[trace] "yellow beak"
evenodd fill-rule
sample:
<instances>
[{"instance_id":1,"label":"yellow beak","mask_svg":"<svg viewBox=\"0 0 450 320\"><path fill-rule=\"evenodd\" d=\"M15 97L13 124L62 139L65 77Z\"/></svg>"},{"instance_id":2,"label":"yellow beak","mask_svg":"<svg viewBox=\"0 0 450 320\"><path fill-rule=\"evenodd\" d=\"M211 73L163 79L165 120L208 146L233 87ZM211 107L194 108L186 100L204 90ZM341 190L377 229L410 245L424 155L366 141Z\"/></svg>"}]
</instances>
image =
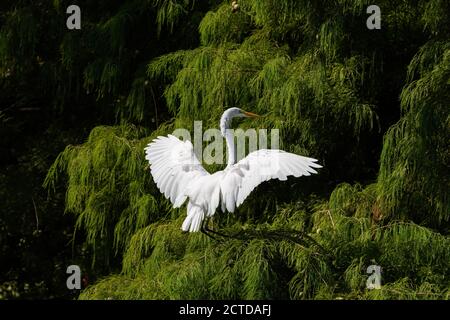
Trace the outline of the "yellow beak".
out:
<instances>
[{"instance_id":1,"label":"yellow beak","mask_svg":"<svg viewBox=\"0 0 450 320\"><path fill-rule=\"evenodd\" d=\"M260 116L254 113L248 112L247 111L243 111L244 115L247 117L253 118L260 117Z\"/></svg>"}]
</instances>

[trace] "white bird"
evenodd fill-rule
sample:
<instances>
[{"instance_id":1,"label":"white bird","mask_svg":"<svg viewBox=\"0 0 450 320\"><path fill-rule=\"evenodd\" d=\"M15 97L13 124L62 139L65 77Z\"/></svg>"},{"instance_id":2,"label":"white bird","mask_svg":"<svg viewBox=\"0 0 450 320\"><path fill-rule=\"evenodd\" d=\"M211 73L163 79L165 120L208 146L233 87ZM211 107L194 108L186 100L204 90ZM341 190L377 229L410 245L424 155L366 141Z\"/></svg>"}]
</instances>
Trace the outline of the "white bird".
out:
<instances>
[{"instance_id":1,"label":"white bird","mask_svg":"<svg viewBox=\"0 0 450 320\"><path fill-rule=\"evenodd\" d=\"M194 153L193 146L190 141L182 141L172 135L160 136L152 141L145 149L146 157L150 164L151 173L158 188L172 203L175 208L181 207L188 198L187 215L181 227L183 231L197 232L202 229L204 220L214 215L219 204L223 212L227 211L233 213L236 208L240 206L250 193L261 183L270 179L287 180L287 176L308 176L312 173L318 173L312 168L321 168L316 159L305 157L275 149L263 149L252 152L246 157L236 163L236 157L233 132L230 130L231 122L234 117L259 117L256 114L244 111L238 108L229 108L223 114L220 121L220 127L222 135L226 140L228 153L227 166L224 170L210 174L202 166Z\"/></svg>"}]
</instances>

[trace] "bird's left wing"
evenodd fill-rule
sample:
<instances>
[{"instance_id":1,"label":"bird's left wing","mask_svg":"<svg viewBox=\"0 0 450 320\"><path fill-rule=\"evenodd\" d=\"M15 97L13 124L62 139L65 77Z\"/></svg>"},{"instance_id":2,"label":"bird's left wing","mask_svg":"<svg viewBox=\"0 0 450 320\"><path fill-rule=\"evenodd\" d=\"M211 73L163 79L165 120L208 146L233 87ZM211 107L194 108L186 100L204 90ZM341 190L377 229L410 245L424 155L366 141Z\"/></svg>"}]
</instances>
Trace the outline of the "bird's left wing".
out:
<instances>
[{"instance_id":1,"label":"bird's left wing","mask_svg":"<svg viewBox=\"0 0 450 320\"><path fill-rule=\"evenodd\" d=\"M151 173L155 182L162 193L171 201L175 208L181 206L185 201L187 197L185 192L189 184L201 176L209 175L209 173L202 167L193 150L192 142L188 141L183 142L171 134L166 137L160 136L152 141L145 149L146 157L150 164Z\"/></svg>"},{"instance_id":2,"label":"bird's left wing","mask_svg":"<svg viewBox=\"0 0 450 320\"><path fill-rule=\"evenodd\" d=\"M313 168L321 168L322 166L316 163L316 159L301 156L280 150L270 149L262 149L253 152L233 166L227 175L221 187L222 191L223 207L226 207L228 211L233 212L235 206L237 207L242 204L249 194L262 182L272 179L287 180L288 176L300 177L301 176L307 176L318 172Z\"/></svg>"}]
</instances>

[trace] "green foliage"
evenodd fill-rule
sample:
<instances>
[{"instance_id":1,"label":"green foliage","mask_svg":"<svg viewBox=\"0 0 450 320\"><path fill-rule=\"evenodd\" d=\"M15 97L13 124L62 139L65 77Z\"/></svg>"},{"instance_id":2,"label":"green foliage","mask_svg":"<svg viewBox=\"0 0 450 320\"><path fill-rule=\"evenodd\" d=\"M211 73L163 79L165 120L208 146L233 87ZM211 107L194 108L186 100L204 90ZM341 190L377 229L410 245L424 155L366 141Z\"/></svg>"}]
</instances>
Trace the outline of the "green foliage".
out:
<instances>
[{"instance_id":1,"label":"green foliage","mask_svg":"<svg viewBox=\"0 0 450 320\"><path fill-rule=\"evenodd\" d=\"M68 145L51 166L43 186L56 191L59 183L66 183L65 211L74 216L77 234L93 252L93 261L116 270L82 291L81 299L449 299L450 279L448 264L450 260L449 142L450 60L449 6L447 1L404 0L398 3L379 1L382 12L382 30L367 30L366 25L368 0L309 1L279 0L239 0L240 10L233 12L229 1L135 1L114 5L104 14L87 13L80 33L55 33L50 54L42 55L35 21L42 21L46 14L15 8L7 12L0 34L0 77L3 88L13 88L21 78L36 71L38 82L53 84L43 93L62 113L77 114L82 119L94 118L93 109L101 115L84 143ZM280 128L282 149L317 158L324 167L317 176L263 183L232 216L218 213L210 226L228 235L214 240L202 234L184 234L179 230L187 208L173 209L153 182L142 149L156 136L170 133L177 128L192 128L193 120L202 120L204 129L216 127L223 109L235 106L265 115L251 123L245 120L238 124L243 128ZM366 290L367 267L374 264L383 267L381 290ZM63 0L48 6L61 16ZM30 97L42 97L41 93L21 88ZM13 52L23 56L15 61Z\"/></svg>"},{"instance_id":2,"label":"green foliage","mask_svg":"<svg viewBox=\"0 0 450 320\"><path fill-rule=\"evenodd\" d=\"M22 9L16 9L11 11L6 14L4 24L0 34L0 54L2 57L0 67L3 69L9 68L9 70L17 66L24 66L23 61L20 65L15 59L27 57L34 56L38 39L39 30L35 27L37 22L30 9L24 8ZM19 69L18 71L23 71Z\"/></svg>"},{"instance_id":3,"label":"green foliage","mask_svg":"<svg viewBox=\"0 0 450 320\"><path fill-rule=\"evenodd\" d=\"M165 215L134 222L135 229L115 235L123 241L124 255L122 273L106 279L81 293L84 299L112 297L122 299L265 299L278 298L307 299L321 298L374 299L448 299L450 244L447 235L449 219L448 143L449 39L434 39L424 43L417 42L411 62L391 72L408 72L396 87L402 92L399 106L394 95L390 97L401 111L401 118L385 132L381 151L379 174L359 183L338 185L327 199L322 187L292 186L290 196L279 199L285 187L279 185L274 193L266 186L263 205L257 201L258 190L239 211L240 217L219 215L213 224L233 237L216 241L199 234L186 235L178 232L185 210L171 210L167 205ZM241 126L282 129L282 148L320 157L324 163L323 179L349 179L349 167L363 166L364 160L357 150L368 137L379 135L381 128L378 104L386 89L383 74L383 49L370 45L362 46L350 40L360 29L347 21L361 17L367 1L342 1L324 6L312 1L268 1L240 1L241 11L233 13L225 2L205 15L199 27L201 47L190 50L181 50L158 57L148 64L147 76L167 83L164 94L168 110L176 116L175 127L190 127L193 120L203 120L203 126L215 126L224 108L232 106L244 107L267 115L262 120ZM396 16L387 2L382 13L387 17L382 28L390 29L401 20L407 33L414 18L421 14L424 33L442 34L443 24L430 22L430 12L445 5L438 1L429 4L419 2L418 12L409 1L403 4L404 9L416 11ZM373 263L383 267L383 288L372 291L365 289L367 267ZM131 174L125 174L142 183L139 188L158 198L159 193L151 183ZM385 34L374 40L376 44L398 46L396 39ZM103 220L79 223L90 233L107 221ZM121 214L130 216L136 201L130 201ZM94 165L98 159L91 158L77 165L78 171L85 165ZM117 192L108 194L110 204L115 202ZM141 168L145 165L135 152L134 158ZM153 210L140 203L151 218ZM353 146L343 146L342 141L355 141ZM116 286L130 286L129 290L115 290ZM72 210L81 213L88 205ZM69 179L77 175L67 171ZM85 176L99 177L91 172ZM319 193L320 201L312 194Z\"/></svg>"},{"instance_id":4,"label":"green foliage","mask_svg":"<svg viewBox=\"0 0 450 320\"><path fill-rule=\"evenodd\" d=\"M142 150L145 145L138 139L144 134L138 128L127 126L120 127L97 127L91 132L87 141L83 146L69 146L60 154L50 170L44 185L49 188L56 179L59 172L63 170L67 172L69 177L66 201L66 211L77 214L76 228L87 227L87 242L93 246L108 250L113 246L117 250L128 243L130 236L138 229L146 225L153 219L158 216L159 206L155 198L147 193L141 186L149 179L148 175L142 174L147 167L136 165L139 163L143 164L143 155ZM115 226L112 231L109 226ZM128 202L133 205L127 207Z\"/></svg>"},{"instance_id":5,"label":"green foliage","mask_svg":"<svg viewBox=\"0 0 450 320\"><path fill-rule=\"evenodd\" d=\"M181 16L187 14L189 7L193 7L195 1L189 0L176 1L170 0L152 0L153 4L157 9L157 19L158 33L160 33L163 27L169 27L169 31L173 31L174 26L179 20Z\"/></svg>"},{"instance_id":6,"label":"green foliage","mask_svg":"<svg viewBox=\"0 0 450 320\"><path fill-rule=\"evenodd\" d=\"M381 159L380 174L378 180L378 189L382 210L388 214L397 216L410 215L414 220L436 227L450 220L450 181L448 175L450 160L448 151L450 146L448 139L450 132L449 122L450 54L450 42L431 41L424 45L412 60L408 68L408 77L410 81L401 93L401 105L403 116L397 124L390 128L385 137Z\"/></svg>"}]
</instances>

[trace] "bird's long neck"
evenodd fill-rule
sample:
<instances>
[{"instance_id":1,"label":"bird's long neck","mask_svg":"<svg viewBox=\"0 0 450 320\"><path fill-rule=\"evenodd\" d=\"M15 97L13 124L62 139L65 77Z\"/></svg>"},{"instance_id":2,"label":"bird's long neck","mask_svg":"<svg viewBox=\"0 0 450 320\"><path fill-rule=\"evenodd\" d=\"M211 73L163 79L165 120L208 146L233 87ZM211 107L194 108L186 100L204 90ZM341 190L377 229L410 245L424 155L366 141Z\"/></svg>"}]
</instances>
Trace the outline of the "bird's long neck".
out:
<instances>
[{"instance_id":1,"label":"bird's long neck","mask_svg":"<svg viewBox=\"0 0 450 320\"><path fill-rule=\"evenodd\" d=\"M225 136L226 141L228 154L227 161L227 167L229 167L235 164L236 159L235 146L234 139L234 135L232 130L226 129L224 138Z\"/></svg>"},{"instance_id":2,"label":"bird's long neck","mask_svg":"<svg viewBox=\"0 0 450 320\"><path fill-rule=\"evenodd\" d=\"M236 156L234 138L233 130L231 130L231 119L223 118L222 117L220 124L221 132L223 137L225 138L227 147L227 167L229 167L235 164L236 158Z\"/></svg>"}]
</instances>

